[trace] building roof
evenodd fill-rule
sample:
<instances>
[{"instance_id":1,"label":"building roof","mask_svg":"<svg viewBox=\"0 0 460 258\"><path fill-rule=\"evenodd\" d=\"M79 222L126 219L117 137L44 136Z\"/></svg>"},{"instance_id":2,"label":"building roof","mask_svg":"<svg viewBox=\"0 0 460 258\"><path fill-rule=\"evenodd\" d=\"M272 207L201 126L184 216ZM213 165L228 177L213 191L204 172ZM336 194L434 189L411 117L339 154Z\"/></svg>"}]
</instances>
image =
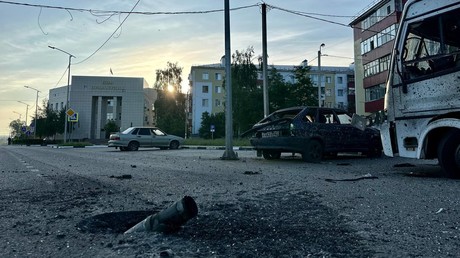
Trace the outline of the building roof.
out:
<instances>
[{"instance_id":1,"label":"building roof","mask_svg":"<svg viewBox=\"0 0 460 258\"><path fill-rule=\"evenodd\" d=\"M334 72L338 73L339 72L345 73L349 73L354 71L354 69L350 67L338 66L321 66L321 70L323 71ZM269 64L268 69L272 69L270 68L273 67L279 71L292 71L297 66L295 65L270 65ZM193 64L192 69L201 68L222 68L220 69L226 68L220 64L205 64L203 65L194 65ZM311 67L311 71L315 71L319 69L317 66L309 66ZM255 65L258 66L260 65Z\"/></svg>"},{"instance_id":2,"label":"building roof","mask_svg":"<svg viewBox=\"0 0 460 258\"><path fill-rule=\"evenodd\" d=\"M352 20L349 25L352 26L358 23L368 17L370 13L374 11L382 6L386 3L390 1L391 0L374 0L374 1L364 8L353 17Z\"/></svg>"}]
</instances>

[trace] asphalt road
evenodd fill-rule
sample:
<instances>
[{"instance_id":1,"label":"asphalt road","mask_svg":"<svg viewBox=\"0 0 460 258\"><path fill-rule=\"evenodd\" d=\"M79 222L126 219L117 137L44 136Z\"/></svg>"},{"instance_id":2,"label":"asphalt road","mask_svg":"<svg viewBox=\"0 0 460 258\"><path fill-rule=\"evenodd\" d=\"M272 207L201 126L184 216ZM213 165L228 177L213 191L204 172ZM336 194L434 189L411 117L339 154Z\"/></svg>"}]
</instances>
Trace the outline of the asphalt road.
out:
<instances>
[{"instance_id":1,"label":"asphalt road","mask_svg":"<svg viewBox=\"0 0 460 258\"><path fill-rule=\"evenodd\" d=\"M459 181L439 177L440 169L436 162L386 157L371 159L355 155L344 155L315 164L303 163L299 156L284 155L281 160L269 161L256 157L255 151L236 151L240 159L234 161L220 160L224 150L206 150L188 149L174 150L142 149L136 152L122 152L109 148L56 148L37 146L0 146L0 218L0 257L157 257L164 255L179 257L426 257L457 257L460 252L460 206ZM122 234L132 221L162 210L184 196L192 196L198 205L198 216L187 222L180 231L172 234L146 233Z\"/></svg>"}]
</instances>

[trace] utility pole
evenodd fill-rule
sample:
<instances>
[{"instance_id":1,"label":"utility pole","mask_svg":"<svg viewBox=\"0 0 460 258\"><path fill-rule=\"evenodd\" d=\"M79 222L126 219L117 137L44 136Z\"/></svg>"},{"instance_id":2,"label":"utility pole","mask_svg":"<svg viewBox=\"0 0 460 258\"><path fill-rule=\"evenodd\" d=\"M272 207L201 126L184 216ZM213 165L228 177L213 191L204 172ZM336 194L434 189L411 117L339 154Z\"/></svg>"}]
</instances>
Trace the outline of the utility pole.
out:
<instances>
[{"instance_id":1,"label":"utility pole","mask_svg":"<svg viewBox=\"0 0 460 258\"><path fill-rule=\"evenodd\" d=\"M263 80L263 91L264 113L264 117L267 117L269 114L269 101L268 88L267 61L267 33L266 12L266 5L264 2L262 5L262 47L263 51L262 56L263 62L262 60Z\"/></svg>"},{"instance_id":2,"label":"utility pole","mask_svg":"<svg viewBox=\"0 0 460 258\"><path fill-rule=\"evenodd\" d=\"M40 91L32 87L28 86L23 86L26 88L28 88L36 91L36 99L35 110L35 114L34 131L34 138L36 138L37 124L38 118L37 114L38 106L38 94Z\"/></svg>"},{"instance_id":3,"label":"utility pole","mask_svg":"<svg viewBox=\"0 0 460 258\"><path fill-rule=\"evenodd\" d=\"M25 103L21 101L17 101L20 103L26 105L26 110L25 123L26 129L27 127L27 122L28 114L29 104Z\"/></svg>"},{"instance_id":4,"label":"utility pole","mask_svg":"<svg viewBox=\"0 0 460 258\"><path fill-rule=\"evenodd\" d=\"M226 144L226 148L224 153L222 157L223 160L236 160L237 156L233 149L233 128L232 105L232 96L231 63L231 58L230 35L230 13L229 0L224 0L224 9L225 43L225 55L226 77L226 112L225 116L226 124L225 129L226 135L225 140Z\"/></svg>"},{"instance_id":5,"label":"utility pole","mask_svg":"<svg viewBox=\"0 0 460 258\"><path fill-rule=\"evenodd\" d=\"M64 143L68 142L67 141L67 136L68 118L67 111L70 107L69 93L70 89L70 78L71 70L70 72L71 66L71 59L72 57L76 58L76 57L69 53L56 47L51 46L47 46L52 49L57 50L66 54L69 56L68 67L68 73L67 88L66 105L65 109L66 109L65 115L65 119L64 138Z\"/></svg>"},{"instance_id":6,"label":"utility pole","mask_svg":"<svg viewBox=\"0 0 460 258\"><path fill-rule=\"evenodd\" d=\"M322 84L321 67L321 54L322 56L321 48L326 46L324 45L326 44L322 43L319 48L318 53L318 107L321 107L321 88Z\"/></svg>"}]
</instances>

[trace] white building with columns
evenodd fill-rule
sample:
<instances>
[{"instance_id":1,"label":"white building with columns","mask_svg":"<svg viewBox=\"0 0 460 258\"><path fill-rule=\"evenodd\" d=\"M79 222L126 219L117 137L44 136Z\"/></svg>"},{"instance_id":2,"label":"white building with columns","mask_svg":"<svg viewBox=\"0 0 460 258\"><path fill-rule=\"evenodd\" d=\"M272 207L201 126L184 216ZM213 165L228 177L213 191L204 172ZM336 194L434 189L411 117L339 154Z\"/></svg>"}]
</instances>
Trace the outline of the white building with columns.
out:
<instances>
[{"instance_id":1,"label":"white building with columns","mask_svg":"<svg viewBox=\"0 0 460 258\"><path fill-rule=\"evenodd\" d=\"M154 115L153 106L157 96L156 90L150 88L144 78L128 77L79 76L72 76L72 82L68 92L69 96L69 104L66 108L67 86L51 89L49 92L49 105L51 109L58 111L63 109L67 110L71 109L78 114L78 121L68 123L70 130L68 137L73 140L92 139L105 139L105 134L104 127L108 121L112 120L123 130L131 126L135 126L154 125Z\"/></svg>"}]
</instances>

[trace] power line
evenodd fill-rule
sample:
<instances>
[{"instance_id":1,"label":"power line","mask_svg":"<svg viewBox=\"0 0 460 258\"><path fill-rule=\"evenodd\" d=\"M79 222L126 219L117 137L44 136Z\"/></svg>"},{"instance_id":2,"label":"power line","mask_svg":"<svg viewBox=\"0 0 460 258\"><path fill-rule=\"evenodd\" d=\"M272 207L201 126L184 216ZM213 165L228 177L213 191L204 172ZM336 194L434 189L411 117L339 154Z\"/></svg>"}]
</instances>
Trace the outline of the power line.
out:
<instances>
[{"instance_id":1,"label":"power line","mask_svg":"<svg viewBox=\"0 0 460 258\"><path fill-rule=\"evenodd\" d=\"M102 45L98 48L89 56L83 60L79 62L75 63L75 65L81 64L82 63L86 61L96 54L101 48L105 46L105 45L115 34L124 23L133 11L140 1L141 0L138 0L131 10L131 12L127 14L127 15L115 30L107 39Z\"/></svg>"},{"instance_id":2,"label":"power line","mask_svg":"<svg viewBox=\"0 0 460 258\"><path fill-rule=\"evenodd\" d=\"M275 9L296 15L301 16L308 18L325 22L349 28L353 28L365 30L371 32L384 34L382 35L391 35L391 32L385 33L378 31L367 29L365 29L361 27L355 26L351 26L347 24L321 18L315 17L313 16L323 16L340 18L345 16L332 15L328 15L315 13L309 13L297 11L281 8L276 6L270 5L271 9ZM392 14L391 16L395 15L396 14ZM380 16L378 17L382 17L384 16Z\"/></svg>"},{"instance_id":3,"label":"power line","mask_svg":"<svg viewBox=\"0 0 460 258\"><path fill-rule=\"evenodd\" d=\"M219 12L223 12L225 10L220 9L201 11L194 11L172 12L134 12L135 7L139 4L140 0L138 0L131 10L129 12L123 11L113 11L95 10L79 8L74 8L58 6L41 5L24 3L19 3L7 1L0 1L0 3L40 8L40 12L38 20L40 18L41 11L43 7L44 8L66 10L71 16L70 11L88 12L95 16L107 16L109 17L99 23L102 23L109 19L113 16L117 14L127 14L127 16L121 21L119 25L114 31L101 46L94 51L91 55L81 61L74 64L75 65L81 64L89 59L97 53L101 49L105 46L110 39L114 37L115 33L119 30L124 23L131 14L154 15L162 15L160 14L169 15L197 14L203 14ZM231 9L232 11L244 9L260 5L258 4L251 5L233 8ZM39 24L41 30L45 35L48 33L45 33ZM62 78L58 81L59 83Z\"/></svg>"},{"instance_id":4,"label":"power line","mask_svg":"<svg viewBox=\"0 0 460 258\"><path fill-rule=\"evenodd\" d=\"M36 4L22 3L6 1L0 1L0 3L16 5L32 7L44 8L53 9L57 9L69 11L88 12L96 16L102 16L107 15L109 16L115 14L128 14L151 15L173 15L196 14L206 14L219 12L223 12L225 9L218 9L199 11L183 11L167 12L163 11L157 12L130 11L120 11L100 10L77 8L57 6L43 5ZM251 5L233 8L229 9L232 11L244 9L259 6L258 4Z\"/></svg>"},{"instance_id":5,"label":"power line","mask_svg":"<svg viewBox=\"0 0 460 258\"><path fill-rule=\"evenodd\" d=\"M315 17L313 15L297 11L282 8L275 6L271 5L269 6L273 9L277 9L281 11L282 11L296 15L305 17L321 21L338 25L348 27L350 27L346 24L337 22L321 18Z\"/></svg>"},{"instance_id":6,"label":"power line","mask_svg":"<svg viewBox=\"0 0 460 258\"><path fill-rule=\"evenodd\" d=\"M62 79L68 70L70 68L67 66L64 72L56 84L55 87L56 88L59 84Z\"/></svg>"}]
</instances>

